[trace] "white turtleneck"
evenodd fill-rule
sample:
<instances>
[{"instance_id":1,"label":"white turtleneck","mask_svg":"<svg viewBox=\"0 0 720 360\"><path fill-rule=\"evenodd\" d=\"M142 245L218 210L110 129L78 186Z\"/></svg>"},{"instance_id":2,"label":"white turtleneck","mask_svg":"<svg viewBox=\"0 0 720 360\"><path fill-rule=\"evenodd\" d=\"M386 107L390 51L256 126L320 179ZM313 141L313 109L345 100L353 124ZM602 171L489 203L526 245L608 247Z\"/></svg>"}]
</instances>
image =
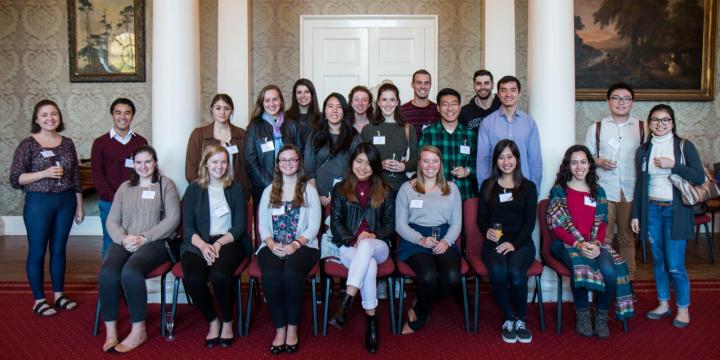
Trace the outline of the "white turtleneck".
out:
<instances>
[{"instance_id":1,"label":"white turtleneck","mask_svg":"<svg viewBox=\"0 0 720 360\"><path fill-rule=\"evenodd\" d=\"M674 160L674 142L673 133L671 132L662 136L653 136L651 140L653 146L648 161L649 187L649 197L657 200L672 201L673 197L673 187L668 178L671 173L671 169L664 169L656 166L653 160L657 157L666 157Z\"/></svg>"}]
</instances>

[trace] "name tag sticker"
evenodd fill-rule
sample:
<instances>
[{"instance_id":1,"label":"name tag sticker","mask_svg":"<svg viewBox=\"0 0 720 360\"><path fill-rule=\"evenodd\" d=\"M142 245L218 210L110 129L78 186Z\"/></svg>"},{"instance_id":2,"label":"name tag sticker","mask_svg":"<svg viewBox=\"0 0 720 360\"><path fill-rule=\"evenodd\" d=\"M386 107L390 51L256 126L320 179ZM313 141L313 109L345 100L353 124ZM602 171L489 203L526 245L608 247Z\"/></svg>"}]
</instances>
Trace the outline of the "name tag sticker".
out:
<instances>
[{"instance_id":1,"label":"name tag sticker","mask_svg":"<svg viewBox=\"0 0 720 360\"><path fill-rule=\"evenodd\" d=\"M129 158L125 159L124 166L127 168L133 168L134 166L133 160L134 159Z\"/></svg>"},{"instance_id":2,"label":"name tag sticker","mask_svg":"<svg viewBox=\"0 0 720 360\"><path fill-rule=\"evenodd\" d=\"M149 190L144 190L142 193L142 199L154 199L155 197L155 191Z\"/></svg>"},{"instance_id":3,"label":"name tag sticker","mask_svg":"<svg viewBox=\"0 0 720 360\"><path fill-rule=\"evenodd\" d=\"M374 136L373 139L373 144L376 145L385 145L385 136Z\"/></svg>"},{"instance_id":4,"label":"name tag sticker","mask_svg":"<svg viewBox=\"0 0 720 360\"><path fill-rule=\"evenodd\" d=\"M45 151L41 151L41 154L44 158L53 157L55 156L54 152L50 150L43 150Z\"/></svg>"},{"instance_id":5,"label":"name tag sticker","mask_svg":"<svg viewBox=\"0 0 720 360\"><path fill-rule=\"evenodd\" d=\"M592 207L596 207L596 203L595 200L587 196L585 196L584 199L584 205Z\"/></svg>"},{"instance_id":6,"label":"name tag sticker","mask_svg":"<svg viewBox=\"0 0 720 360\"><path fill-rule=\"evenodd\" d=\"M284 206L283 206L279 208L272 208L271 211L271 215L276 216L283 215L285 212Z\"/></svg>"},{"instance_id":7,"label":"name tag sticker","mask_svg":"<svg viewBox=\"0 0 720 360\"><path fill-rule=\"evenodd\" d=\"M613 137L609 139L608 144L608 145L617 150L618 149L620 148L620 142L617 137Z\"/></svg>"},{"instance_id":8,"label":"name tag sticker","mask_svg":"<svg viewBox=\"0 0 720 360\"><path fill-rule=\"evenodd\" d=\"M423 208L423 200L421 199L415 199L410 201L410 208Z\"/></svg>"},{"instance_id":9,"label":"name tag sticker","mask_svg":"<svg viewBox=\"0 0 720 360\"><path fill-rule=\"evenodd\" d=\"M228 213L229 213L229 209L227 205L223 205L215 210L214 212L214 216L216 217L220 217Z\"/></svg>"},{"instance_id":10,"label":"name tag sticker","mask_svg":"<svg viewBox=\"0 0 720 360\"><path fill-rule=\"evenodd\" d=\"M501 203L508 202L513 200L512 192L508 192L510 193L500 193L499 195L499 199Z\"/></svg>"},{"instance_id":11,"label":"name tag sticker","mask_svg":"<svg viewBox=\"0 0 720 360\"><path fill-rule=\"evenodd\" d=\"M239 151L237 145L227 146L226 148L231 155L237 154Z\"/></svg>"},{"instance_id":12,"label":"name tag sticker","mask_svg":"<svg viewBox=\"0 0 720 360\"><path fill-rule=\"evenodd\" d=\"M265 143L261 144L261 149L263 153L265 152L274 151L274 142L272 141L266 141Z\"/></svg>"},{"instance_id":13,"label":"name tag sticker","mask_svg":"<svg viewBox=\"0 0 720 360\"><path fill-rule=\"evenodd\" d=\"M470 153L470 146L464 145L460 145L460 153L462 154L469 155Z\"/></svg>"}]
</instances>

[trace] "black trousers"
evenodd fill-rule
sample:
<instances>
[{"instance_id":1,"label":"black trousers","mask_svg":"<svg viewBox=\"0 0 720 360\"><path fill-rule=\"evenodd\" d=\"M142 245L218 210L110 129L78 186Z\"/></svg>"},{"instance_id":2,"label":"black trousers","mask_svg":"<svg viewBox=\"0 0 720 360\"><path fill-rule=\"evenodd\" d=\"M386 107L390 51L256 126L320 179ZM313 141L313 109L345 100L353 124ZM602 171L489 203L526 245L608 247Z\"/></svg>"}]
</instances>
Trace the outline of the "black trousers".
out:
<instances>
[{"instance_id":1,"label":"black trousers","mask_svg":"<svg viewBox=\"0 0 720 360\"><path fill-rule=\"evenodd\" d=\"M221 246L220 255L210 267L203 257L187 250L183 255L181 261L186 285L195 305L199 308L205 317L206 321L211 322L217 318L217 314L207 282L211 281L216 299L222 314L222 322L232 322L234 313L234 281L233 274L246 255L241 244L237 241Z\"/></svg>"},{"instance_id":2,"label":"black trousers","mask_svg":"<svg viewBox=\"0 0 720 360\"><path fill-rule=\"evenodd\" d=\"M534 259L535 253L535 248L533 243L526 244L505 255L498 253L495 249L496 243L489 241L485 241L481 253L482 259L488 270L490 282L496 302L498 303L502 310L506 320L513 320L516 318L525 321L527 316L527 296L528 290L526 274ZM512 311L514 305L516 312Z\"/></svg>"},{"instance_id":3,"label":"black trousers","mask_svg":"<svg viewBox=\"0 0 720 360\"><path fill-rule=\"evenodd\" d=\"M271 313L272 320L275 328L280 328L290 325L297 325L299 322L304 295L305 284L308 273L319 259L319 250L303 246L291 255L285 258L280 258L272 253L268 247L262 248L258 254L258 262L262 272L262 279L266 300Z\"/></svg>"},{"instance_id":4,"label":"black trousers","mask_svg":"<svg viewBox=\"0 0 720 360\"><path fill-rule=\"evenodd\" d=\"M417 302L414 307L418 320L409 324L412 329L416 330L423 326L427 320L434 301L443 297L450 293L459 284L460 278L460 267L461 263L459 253L451 247L443 254L437 255L426 253L419 253L411 256L406 262L413 270L416 275L416 282Z\"/></svg>"},{"instance_id":5,"label":"black trousers","mask_svg":"<svg viewBox=\"0 0 720 360\"><path fill-rule=\"evenodd\" d=\"M170 260L162 240L157 240L145 244L132 253L127 251L124 247L116 243L111 244L103 261L98 279L99 295L103 321L116 321L118 317L118 310L121 286L125 296L133 323L144 321L146 317L147 301L147 293L145 276L161 264Z\"/></svg>"}]
</instances>

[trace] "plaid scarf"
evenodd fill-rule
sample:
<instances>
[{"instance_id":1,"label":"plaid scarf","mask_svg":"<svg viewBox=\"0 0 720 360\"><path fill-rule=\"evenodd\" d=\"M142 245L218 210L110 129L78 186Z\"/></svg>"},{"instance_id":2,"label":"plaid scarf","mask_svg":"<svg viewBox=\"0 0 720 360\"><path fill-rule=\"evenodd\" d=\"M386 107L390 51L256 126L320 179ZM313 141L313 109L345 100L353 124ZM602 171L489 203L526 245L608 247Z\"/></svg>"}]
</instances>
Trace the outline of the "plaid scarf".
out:
<instances>
[{"instance_id":1,"label":"plaid scarf","mask_svg":"<svg viewBox=\"0 0 720 360\"><path fill-rule=\"evenodd\" d=\"M557 227L565 229L579 242L589 242L599 245L611 255L617 275L616 286L616 318L620 320L633 317L634 313L632 287L630 283L627 263L607 244L600 244L597 240L598 230L602 222L606 222L607 210L607 201L602 190L598 192L596 203L596 211L589 239L584 239L572 222L572 218L567 208L567 199L565 190L561 187L556 185L551 189L550 200L546 216L547 226L551 229ZM604 292L605 288L604 280L596 261L582 256L580 250L572 246L565 244L565 248L570 256L573 265L572 272L572 280L576 287L585 287L589 290Z\"/></svg>"}]
</instances>

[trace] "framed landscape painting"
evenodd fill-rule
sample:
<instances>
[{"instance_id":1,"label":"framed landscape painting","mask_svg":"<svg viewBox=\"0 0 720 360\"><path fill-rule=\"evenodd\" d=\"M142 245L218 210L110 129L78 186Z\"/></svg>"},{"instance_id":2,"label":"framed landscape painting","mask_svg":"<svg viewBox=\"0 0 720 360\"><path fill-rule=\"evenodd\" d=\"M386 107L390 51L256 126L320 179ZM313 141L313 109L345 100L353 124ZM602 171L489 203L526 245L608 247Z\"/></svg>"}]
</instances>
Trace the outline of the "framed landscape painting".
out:
<instances>
[{"instance_id":1,"label":"framed landscape painting","mask_svg":"<svg viewBox=\"0 0 720 360\"><path fill-rule=\"evenodd\" d=\"M708 101L714 98L715 61L715 45L717 6L716 0L574 0L575 18L576 100L605 100L606 89L615 82L624 82L634 87L637 100L695 100Z\"/></svg>"},{"instance_id":2,"label":"framed landscape painting","mask_svg":"<svg viewBox=\"0 0 720 360\"><path fill-rule=\"evenodd\" d=\"M144 0L68 0L69 58L70 82L145 82L145 31Z\"/></svg>"}]
</instances>

